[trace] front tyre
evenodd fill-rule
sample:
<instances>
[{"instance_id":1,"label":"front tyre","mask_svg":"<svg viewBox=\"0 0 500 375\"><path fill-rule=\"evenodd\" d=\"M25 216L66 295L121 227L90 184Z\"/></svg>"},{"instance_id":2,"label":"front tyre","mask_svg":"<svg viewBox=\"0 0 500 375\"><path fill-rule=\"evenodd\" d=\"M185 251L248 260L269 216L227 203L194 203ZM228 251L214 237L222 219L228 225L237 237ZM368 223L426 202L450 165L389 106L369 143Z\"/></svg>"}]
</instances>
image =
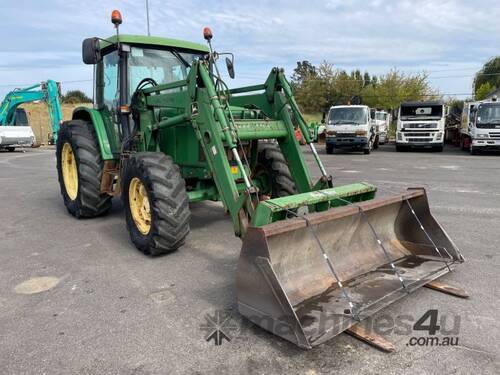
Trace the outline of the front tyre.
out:
<instances>
[{"instance_id":1,"label":"front tyre","mask_svg":"<svg viewBox=\"0 0 500 375\"><path fill-rule=\"evenodd\" d=\"M80 120L72 120L63 124L59 131L56 152L58 178L64 203L69 213L78 218L87 218L99 216L107 212L111 207L111 196L100 192L100 186L103 170L103 162L101 158L96 134L92 123Z\"/></svg>"},{"instance_id":2,"label":"front tyre","mask_svg":"<svg viewBox=\"0 0 500 375\"><path fill-rule=\"evenodd\" d=\"M126 214L126 221L131 240L138 249L146 254L155 256L171 252L182 246L190 230L189 226L190 214L185 182L180 173L179 168L170 157L162 153L148 152L132 154L127 161L122 174L122 191Z\"/></svg>"}]
</instances>

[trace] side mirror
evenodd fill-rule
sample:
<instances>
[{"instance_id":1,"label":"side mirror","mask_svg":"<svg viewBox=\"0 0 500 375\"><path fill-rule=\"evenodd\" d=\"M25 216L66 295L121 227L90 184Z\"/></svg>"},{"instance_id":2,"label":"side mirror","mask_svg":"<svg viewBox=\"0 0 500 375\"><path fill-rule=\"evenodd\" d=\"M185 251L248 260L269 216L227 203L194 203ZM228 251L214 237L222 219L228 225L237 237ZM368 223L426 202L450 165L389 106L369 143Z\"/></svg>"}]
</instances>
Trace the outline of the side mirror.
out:
<instances>
[{"instance_id":1,"label":"side mirror","mask_svg":"<svg viewBox=\"0 0 500 375\"><path fill-rule=\"evenodd\" d=\"M226 58L225 60L228 72L229 75L231 79L234 79L235 77L234 65L234 61L231 59L227 57Z\"/></svg>"},{"instance_id":2,"label":"side mirror","mask_svg":"<svg viewBox=\"0 0 500 375\"><path fill-rule=\"evenodd\" d=\"M82 46L82 59L85 64L93 65L99 63L102 59L101 51L100 48L99 39L95 37L91 38L88 38L83 41Z\"/></svg>"}]
</instances>

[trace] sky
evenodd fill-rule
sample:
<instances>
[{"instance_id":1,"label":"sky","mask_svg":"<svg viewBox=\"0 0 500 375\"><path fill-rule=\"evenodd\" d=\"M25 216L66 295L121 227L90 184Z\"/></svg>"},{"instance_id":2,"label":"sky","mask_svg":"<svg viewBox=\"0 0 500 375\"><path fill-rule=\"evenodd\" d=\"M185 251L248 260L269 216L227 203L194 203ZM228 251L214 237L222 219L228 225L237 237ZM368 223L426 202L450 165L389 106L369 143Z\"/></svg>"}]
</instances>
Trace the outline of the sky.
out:
<instances>
[{"instance_id":1,"label":"sky","mask_svg":"<svg viewBox=\"0 0 500 375\"><path fill-rule=\"evenodd\" d=\"M382 0L320 0L228 1L224 0L182 1L149 0L151 34L203 43L202 28L209 25L214 33L213 45L220 52L234 52L236 79L229 83L231 87L263 82L273 66L283 67L290 76L298 60L307 60L317 65L326 60L339 68L348 70L357 69L381 76L394 67L406 73L428 72L432 87L444 94L458 94L461 99L471 93L473 76L488 59L500 53L500 8L497 1L476 2L456 0L431 1L427 0L400 1ZM113 9L119 9L123 15L122 34L147 34L145 0L0 0L1 30L0 61L0 98L14 88L50 79L62 82L63 91L79 89L91 94L92 68L81 62L81 43L84 38L93 36L106 37L115 33L109 17Z\"/></svg>"}]
</instances>

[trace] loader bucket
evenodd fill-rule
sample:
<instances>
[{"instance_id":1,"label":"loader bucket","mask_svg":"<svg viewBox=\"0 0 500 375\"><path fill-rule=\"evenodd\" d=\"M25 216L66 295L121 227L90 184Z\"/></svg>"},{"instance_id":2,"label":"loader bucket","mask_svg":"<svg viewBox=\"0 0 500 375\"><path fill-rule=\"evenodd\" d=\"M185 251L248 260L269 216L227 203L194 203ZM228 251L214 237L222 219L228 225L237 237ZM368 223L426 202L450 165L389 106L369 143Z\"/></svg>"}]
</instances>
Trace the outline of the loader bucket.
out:
<instances>
[{"instance_id":1,"label":"loader bucket","mask_svg":"<svg viewBox=\"0 0 500 375\"><path fill-rule=\"evenodd\" d=\"M464 262L461 254L440 225L431 215L425 189L410 189L405 194L352 204L256 227L250 227L243 241L237 272L237 298L240 313L261 327L303 348L309 348L322 343L420 287L448 272L458 263Z\"/></svg>"}]
</instances>

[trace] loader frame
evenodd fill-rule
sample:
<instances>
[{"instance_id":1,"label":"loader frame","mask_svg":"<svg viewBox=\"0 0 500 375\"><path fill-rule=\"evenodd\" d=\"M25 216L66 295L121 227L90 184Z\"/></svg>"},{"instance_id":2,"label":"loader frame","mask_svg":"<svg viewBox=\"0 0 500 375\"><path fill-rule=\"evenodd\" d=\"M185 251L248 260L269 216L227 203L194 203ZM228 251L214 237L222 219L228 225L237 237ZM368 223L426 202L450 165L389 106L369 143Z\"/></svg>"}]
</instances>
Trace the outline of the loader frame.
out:
<instances>
[{"instance_id":1,"label":"loader frame","mask_svg":"<svg viewBox=\"0 0 500 375\"><path fill-rule=\"evenodd\" d=\"M101 61L96 67L95 93L97 100L95 109L77 107L72 118L91 121L96 131L102 160L113 161L120 165L120 161L130 153L147 151L160 152L170 155L179 166L188 187L189 202L208 200L221 200L231 216L236 236L243 236L249 225L258 226L284 219L289 212L305 206L309 212L324 211L333 206L344 205L351 201L360 201L374 198L376 187L362 183L333 189L331 177L327 175L314 149L313 153L323 176L314 184L300 146L295 137L295 128L299 128L308 144L313 144L305 121L301 114L283 70L278 68L273 68L264 84L231 89L218 84L213 72L213 63L206 48L192 44L186 45L166 39L151 37L120 36L111 38L102 43L104 55L115 52L119 55L117 66L118 81L117 90L118 100L113 114L102 103L103 92L105 85L103 72L105 68ZM134 101L130 96L128 73L128 56L133 46L140 48L161 48L178 52L186 51L199 53L200 58L192 62L185 79L143 88L134 92ZM290 197L283 201L269 200L259 205L258 193L262 181L250 181L257 157L259 140L276 140L286 160L299 195ZM122 147L125 139L128 143L127 147Z\"/></svg>"}]
</instances>

